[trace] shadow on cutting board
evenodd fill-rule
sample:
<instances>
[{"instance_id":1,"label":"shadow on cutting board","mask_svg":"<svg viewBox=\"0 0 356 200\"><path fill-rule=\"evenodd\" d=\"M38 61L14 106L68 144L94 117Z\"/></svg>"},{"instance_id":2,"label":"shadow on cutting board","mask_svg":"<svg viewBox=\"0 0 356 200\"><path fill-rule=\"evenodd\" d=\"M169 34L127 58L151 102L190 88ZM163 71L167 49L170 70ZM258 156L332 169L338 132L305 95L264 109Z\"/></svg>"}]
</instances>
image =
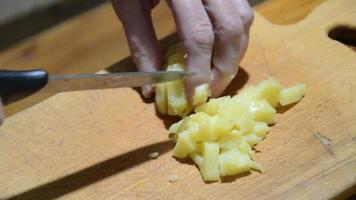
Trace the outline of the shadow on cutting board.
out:
<instances>
[{"instance_id":1,"label":"shadow on cutting board","mask_svg":"<svg viewBox=\"0 0 356 200\"><path fill-rule=\"evenodd\" d=\"M147 152L159 152L160 154L164 154L174 147L171 141L167 140L139 148L117 156L107 160L88 167L82 170L34 188L24 192L8 198L9 200L12 199L20 200L23 199L54 199L75 191L92 184L120 173L128 169L147 161L152 160L147 156Z\"/></svg>"}]
</instances>

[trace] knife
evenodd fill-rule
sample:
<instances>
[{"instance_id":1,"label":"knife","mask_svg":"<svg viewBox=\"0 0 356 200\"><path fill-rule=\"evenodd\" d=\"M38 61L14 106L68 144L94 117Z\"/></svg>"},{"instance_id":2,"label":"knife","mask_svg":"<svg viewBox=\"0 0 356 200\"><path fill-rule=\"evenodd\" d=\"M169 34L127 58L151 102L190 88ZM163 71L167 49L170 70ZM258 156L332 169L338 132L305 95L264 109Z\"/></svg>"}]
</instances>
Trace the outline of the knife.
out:
<instances>
[{"instance_id":1,"label":"knife","mask_svg":"<svg viewBox=\"0 0 356 200\"><path fill-rule=\"evenodd\" d=\"M0 70L0 95L2 100L5 105L12 103L27 97L37 92L43 91L54 90L58 92L100 89L126 87L136 87L183 79L188 76L192 75L192 73L180 71L167 71L145 72L127 72L119 73L97 74L81 74L59 75L49 75L46 71L39 69L34 70L20 71Z\"/></svg>"}]
</instances>

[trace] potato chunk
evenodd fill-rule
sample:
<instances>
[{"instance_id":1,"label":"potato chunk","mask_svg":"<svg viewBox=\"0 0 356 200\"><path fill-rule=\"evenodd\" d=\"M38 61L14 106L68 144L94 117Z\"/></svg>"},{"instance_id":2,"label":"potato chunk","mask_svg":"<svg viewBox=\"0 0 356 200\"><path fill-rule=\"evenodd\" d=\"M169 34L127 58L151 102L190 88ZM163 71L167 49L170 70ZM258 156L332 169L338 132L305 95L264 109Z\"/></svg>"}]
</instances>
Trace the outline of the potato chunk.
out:
<instances>
[{"instance_id":1,"label":"potato chunk","mask_svg":"<svg viewBox=\"0 0 356 200\"><path fill-rule=\"evenodd\" d=\"M305 93L305 85L303 84L299 84L297 85L289 88L283 89L280 93L279 100L280 104L284 106L285 105L291 104L297 102L301 100Z\"/></svg>"},{"instance_id":2,"label":"potato chunk","mask_svg":"<svg viewBox=\"0 0 356 200\"><path fill-rule=\"evenodd\" d=\"M252 161L249 156L245 154L235 150L230 150L224 152L220 154L219 159L220 175L223 176L227 176L236 175L236 174L245 172L249 170L252 164Z\"/></svg>"},{"instance_id":3,"label":"potato chunk","mask_svg":"<svg viewBox=\"0 0 356 200\"><path fill-rule=\"evenodd\" d=\"M162 83L163 84L157 84L155 87L155 100L157 108L158 111L162 114L167 114L167 99L166 88L166 84Z\"/></svg>"},{"instance_id":4,"label":"potato chunk","mask_svg":"<svg viewBox=\"0 0 356 200\"><path fill-rule=\"evenodd\" d=\"M261 165L250 158L255 154L253 147L265 139L269 130L269 125L276 123L276 108L278 104L285 105L299 101L304 96L305 90L305 85L301 84L285 89L276 79L270 78L255 86L248 86L243 89L237 94L231 97L227 96L208 100L209 92L208 84L201 85L196 88L192 104L188 102L182 80L174 81L156 85L156 95L155 100L158 111L164 114L181 116L183 119L172 125L169 130L173 135L173 140L176 144L173 150L173 156L180 158L190 157L199 168L204 181L219 181L221 176L229 176L234 175L252 170L261 170ZM166 55L167 65L167 70L185 70L184 57L184 50L180 45L175 45L170 49ZM193 109L195 113L188 115Z\"/></svg>"},{"instance_id":5,"label":"potato chunk","mask_svg":"<svg viewBox=\"0 0 356 200\"><path fill-rule=\"evenodd\" d=\"M208 142L203 144L203 156L204 158L201 165L200 166L199 165L202 176L205 181L217 181L220 179L219 166L219 150L220 148L218 143L208 143Z\"/></svg>"},{"instance_id":6,"label":"potato chunk","mask_svg":"<svg viewBox=\"0 0 356 200\"><path fill-rule=\"evenodd\" d=\"M175 116L179 116L183 117L190 113L193 109L193 107L203 104L207 101L209 94L209 88L208 84L203 84L195 88L195 93L193 97L193 104L190 104L187 99L183 82L183 80L178 80L169 82L156 85L155 94L155 101L157 109L160 113ZM168 71L181 71L185 70L184 52L182 49L181 45L175 45L174 47L170 48L165 56L167 60L166 69Z\"/></svg>"},{"instance_id":7,"label":"potato chunk","mask_svg":"<svg viewBox=\"0 0 356 200\"><path fill-rule=\"evenodd\" d=\"M195 150L195 146L193 142L190 139L189 134L187 131L183 131L185 132L179 133L179 134L177 142L173 150L173 154L175 157L182 158L186 157L187 155Z\"/></svg>"}]
</instances>

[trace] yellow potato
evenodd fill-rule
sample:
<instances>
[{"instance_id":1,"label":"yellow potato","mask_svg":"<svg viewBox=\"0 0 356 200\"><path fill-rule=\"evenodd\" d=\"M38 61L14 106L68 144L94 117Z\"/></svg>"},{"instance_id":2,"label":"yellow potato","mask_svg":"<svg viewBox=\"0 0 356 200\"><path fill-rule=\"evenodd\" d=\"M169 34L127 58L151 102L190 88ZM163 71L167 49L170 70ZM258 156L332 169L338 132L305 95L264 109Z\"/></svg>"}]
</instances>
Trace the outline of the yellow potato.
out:
<instances>
[{"instance_id":1,"label":"yellow potato","mask_svg":"<svg viewBox=\"0 0 356 200\"><path fill-rule=\"evenodd\" d=\"M166 84L162 83L164 84L157 84L155 87L155 103L158 110L161 114L167 114L167 99L166 88Z\"/></svg>"},{"instance_id":2,"label":"yellow potato","mask_svg":"<svg viewBox=\"0 0 356 200\"><path fill-rule=\"evenodd\" d=\"M173 154L175 157L182 158L186 157L187 155L195 150L195 146L193 142L190 140L189 133L186 131L179 133L178 137L177 142L173 150Z\"/></svg>"},{"instance_id":3,"label":"yellow potato","mask_svg":"<svg viewBox=\"0 0 356 200\"><path fill-rule=\"evenodd\" d=\"M193 106L197 106L202 104L206 102L208 98L209 94L209 88L208 84L203 84L195 88L195 95L193 97Z\"/></svg>"},{"instance_id":4,"label":"yellow potato","mask_svg":"<svg viewBox=\"0 0 356 200\"><path fill-rule=\"evenodd\" d=\"M176 144L173 150L173 156L180 158L190 157L199 168L202 176L205 181L218 181L221 176L228 176L253 170L261 171L261 165L251 159L255 152L252 147L262 141L266 136L269 129L269 125L276 122L276 108L278 104L285 105L299 101L304 96L305 90L305 86L301 84L296 86L284 89L282 85L275 79L270 78L255 86L248 86L232 97L228 96L211 99L207 102L209 94L209 88L207 83L196 87L192 105L187 101L183 81L179 80L157 85L155 98L157 110L162 113L166 113L172 115L184 116L184 118L170 127L169 131L174 134L173 140ZM180 45L176 45L169 50L164 58L167 60L167 70L184 70L185 66L184 61L184 50ZM195 113L188 115L194 109Z\"/></svg>"},{"instance_id":5,"label":"yellow potato","mask_svg":"<svg viewBox=\"0 0 356 200\"><path fill-rule=\"evenodd\" d=\"M202 165L203 161L204 158L199 154L195 153L190 153L189 156L194 162L195 164L199 166Z\"/></svg>"},{"instance_id":6,"label":"yellow potato","mask_svg":"<svg viewBox=\"0 0 356 200\"><path fill-rule=\"evenodd\" d=\"M267 80L265 80L260 83L257 90L258 90L256 98L264 100L263 99L267 100L268 103L274 107L276 107L278 104L279 98L279 94L282 88L282 86L277 80L270 78Z\"/></svg>"},{"instance_id":7,"label":"yellow potato","mask_svg":"<svg viewBox=\"0 0 356 200\"><path fill-rule=\"evenodd\" d=\"M217 139L218 137L217 133L215 131L214 127L214 123L212 117L204 113L196 113L192 115L190 115L190 117L191 119L197 123L198 123L199 129L199 133L197 137L194 137L194 141L213 141Z\"/></svg>"},{"instance_id":8,"label":"yellow potato","mask_svg":"<svg viewBox=\"0 0 356 200\"><path fill-rule=\"evenodd\" d=\"M234 130L229 134L222 137L217 141L220 145L220 148L224 150L230 150L237 149L239 146L241 142L242 138L242 133L238 131Z\"/></svg>"},{"instance_id":9,"label":"yellow potato","mask_svg":"<svg viewBox=\"0 0 356 200\"><path fill-rule=\"evenodd\" d=\"M279 100L280 104L284 106L285 105L291 104L297 102L301 100L305 93L305 85L303 84L299 84L297 85L289 88L283 89L280 93Z\"/></svg>"},{"instance_id":10,"label":"yellow potato","mask_svg":"<svg viewBox=\"0 0 356 200\"><path fill-rule=\"evenodd\" d=\"M220 154L219 159L220 175L223 176L227 176L236 175L236 174L245 172L249 170L253 162L248 155L235 150L230 150L224 152Z\"/></svg>"},{"instance_id":11,"label":"yellow potato","mask_svg":"<svg viewBox=\"0 0 356 200\"><path fill-rule=\"evenodd\" d=\"M267 133L269 130L269 128L267 124L263 122L255 122L254 126L254 130L253 131L255 132L256 136L263 138L265 138Z\"/></svg>"},{"instance_id":12,"label":"yellow potato","mask_svg":"<svg viewBox=\"0 0 356 200\"><path fill-rule=\"evenodd\" d=\"M262 138L257 136L256 133L250 133L252 134L246 135L243 136L243 140L247 142L250 146L253 146L257 144L262 141Z\"/></svg>"},{"instance_id":13,"label":"yellow potato","mask_svg":"<svg viewBox=\"0 0 356 200\"><path fill-rule=\"evenodd\" d=\"M179 80L175 81L173 81L166 83L167 94L167 98L168 114L171 115L179 115L184 112L184 111L187 106L187 100L185 96L184 88L183 87L183 83Z\"/></svg>"},{"instance_id":14,"label":"yellow potato","mask_svg":"<svg viewBox=\"0 0 356 200\"><path fill-rule=\"evenodd\" d=\"M201 164L199 166L202 176L205 181L217 181L220 179L219 166L219 154L220 148L218 143L211 143L207 142L203 144L203 160Z\"/></svg>"},{"instance_id":15,"label":"yellow potato","mask_svg":"<svg viewBox=\"0 0 356 200\"><path fill-rule=\"evenodd\" d=\"M257 121L264 122L268 124L272 124L275 123L275 119L276 111L267 101L268 100L255 100L250 102L249 111L254 115L254 119Z\"/></svg>"},{"instance_id":16,"label":"yellow potato","mask_svg":"<svg viewBox=\"0 0 356 200\"><path fill-rule=\"evenodd\" d=\"M218 111L219 107L217 103L215 102L217 101L212 101L213 99L208 102L208 103L200 105L201 106L196 107L194 111L197 112L202 112L211 116L216 115Z\"/></svg>"}]
</instances>

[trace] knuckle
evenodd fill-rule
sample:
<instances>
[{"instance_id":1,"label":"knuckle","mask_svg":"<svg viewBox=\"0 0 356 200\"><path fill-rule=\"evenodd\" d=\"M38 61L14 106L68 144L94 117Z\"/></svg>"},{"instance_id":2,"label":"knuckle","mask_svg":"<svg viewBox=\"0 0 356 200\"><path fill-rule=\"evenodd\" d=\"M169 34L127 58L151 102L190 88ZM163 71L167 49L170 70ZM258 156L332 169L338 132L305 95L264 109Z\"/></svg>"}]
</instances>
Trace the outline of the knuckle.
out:
<instances>
[{"instance_id":1,"label":"knuckle","mask_svg":"<svg viewBox=\"0 0 356 200\"><path fill-rule=\"evenodd\" d=\"M252 24L254 20L254 15L253 11L249 10L245 10L240 13L240 14L242 22L245 28L249 28Z\"/></svg>"},{"instance_id":2,"label":"knuckle","mask_svg":"<svg viewBox=\"0 0 356 200\"><path fill-rule=\"evenodd\" d=\"M147 52L138 44L135 42L131 42L129 48L130 46L131 55L132 53L133 57L145 57L147 56Z\"/></svg>"},{"instance_id":3,"label":"knuckle","mask_svg":"<svg viewBox=\"0 0 356 200\"><path fill-rule=\"evenodd\" d=\"M211 24L207 23L199 23L192 28L189 35L187 39L188 40L188 44L187 45L193 46L203 50L211 51L214 41L214 34L213 29Z\"/></svg>"},{"instance_id":4,"label":"knuckle","mask_svg":"<svg viewBox=\"0 0 356 200\"><path fill-rule=\"evenodd\" d=\"M240 37L244 32L244 27L241 21L239 20L234 19L230 18L230 19L225 20L225 22L220 25L216 27L216 34L222 39L230 40L233 39Z\"/></svg>"}]
</instances>

